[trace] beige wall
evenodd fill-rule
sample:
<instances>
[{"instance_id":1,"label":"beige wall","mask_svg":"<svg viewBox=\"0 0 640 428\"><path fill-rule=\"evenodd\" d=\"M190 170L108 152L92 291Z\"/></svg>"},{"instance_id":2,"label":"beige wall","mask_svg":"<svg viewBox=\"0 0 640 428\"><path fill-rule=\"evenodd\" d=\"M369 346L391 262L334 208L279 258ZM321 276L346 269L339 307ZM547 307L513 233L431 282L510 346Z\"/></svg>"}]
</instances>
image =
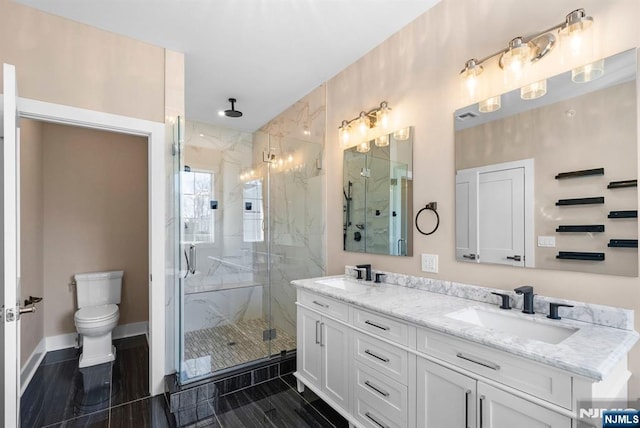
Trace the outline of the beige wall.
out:
<instances>
[{"instance_id":1,"label":"beige wall","mask_svg":"<svg viewBox=\"0 0 640 428\"><path fill-rule=\"evenodd\" d=\"M21 291L19 297L23 300L31 296L44 297L43 252L44 226L43 193L43 127L42 123L30 120L22 120L21 125L21 153L20 176L21 192L20 209L21 219L20 254L22 263L21 270ZM47 302L43 302L37 305L38 310L34 313L21 317L21 367L25 363L44 336L44 313L42 309Z\"/></svg>"},{"instance_id":2,"label":"beige wall","mask_svg":"<svg viewBox=\"0 0 640 428\"><path fill-rule=\"evenodd\" d=\"M640 45L640 35L636 21L640 13L640 3L635 0L580 0L521 2L510 0L484 0L480 2L466 0L445 0L329 81L327 85L327 147L326 152L327 242L328 274L341 273L344 265L371 262L374 268L508 289L524 284L533 285L539 294L586 301L640 310L640 290L638 278L484 265L470 266L455 261L454 136L453 111L471 102L461 94L459 71L467 59L486 55L503 47L516 35L530 33L561 22L570 10L582 7L593 16L597 56L603 57ZM361 111L376 106L383 100L388 101L395 115L393 129L415 124L414 155L414 206L418 207L430 201L437 201L441 220L440 229L428 238L414 231L414 256L405 258L343 252L342 247L342 153L338 143L337 128L342 120L354 117ZM552 76L573 64L561 64L558 50L537 64L537 72ZM640 346L631 352L630 363L633 374L630 391L633 397L640 395ZM420 267L420 253L439 254L439 273L434 275L422 273ZM506 87L496 91L501 93L511 89ZM525 20L513 18L527 16Z\"/></svg>"},{"instance_id":3,"label":"beige wall","mask_svg":"<svg viewBox=\"0 0 640 428\"><path fill-rule=\"evenodd\" d=\"M147 138L51 124L44 124L44 147L44 240L45 336L76 332L73 316L76 309L75 290L70 284L75 273L123 269L124 275L119 325L148 320L148 187Z\"/></svg>"},{"instance_id":4,"label":"beige wall","mask_svg":"<svg viewBox=\"0 0 640 428\"><path fill-rule=\"evenodd\" d=\"M534 159L534 243L538 236L556 236L556 248L535 247L535 267L540 268L579 271L593 273L638 276L638 251L633 249L607 247L609 239L638 239L637 219L607 219L610 210L632 210L638 207L638 191L634 188L607 190L608 182L635 179L638 171L637 152L638 140L637 133L636 82L629 82L459 131L455 133L455 164L457 170L525 159ZM605 260L601 262L559 260L554 256L563 251L605 252ZM604 196L606 204L578 207L556 207L555 202L559 199ZM555 233L558 225L583 225L602 224L606 227L604 233ZM559 180L554 179L557 173L604 167L605 175ZM573 109L574 115L565 114Z\"/></svg>"},{"instance_id":5,"label":"beige wall","mask_svg":"<svg viewBox=\"0 0 640 428\"><path fill-rule=\"evenodd\" d=\"M8 0L0 0L0 61L16 65L19 96L50 102L156 121L164 123L164 72L165 50L157 47L33 9Z\"/></svg>"}]
</instances>

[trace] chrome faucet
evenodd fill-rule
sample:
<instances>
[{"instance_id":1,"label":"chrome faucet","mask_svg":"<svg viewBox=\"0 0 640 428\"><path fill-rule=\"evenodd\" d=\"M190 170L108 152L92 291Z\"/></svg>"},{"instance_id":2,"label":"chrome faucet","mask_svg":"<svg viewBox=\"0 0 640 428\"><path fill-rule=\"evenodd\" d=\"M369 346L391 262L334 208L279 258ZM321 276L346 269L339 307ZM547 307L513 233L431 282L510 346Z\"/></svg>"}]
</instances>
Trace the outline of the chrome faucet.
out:
<instances>
[{"instance_id":1,"label":"chrome faucet","mask_svg":"<svg viewBox=\"0 0 640 428\"><path fill-rule=\"evenodd\" d=\"M365 269L366 273L365 280L368 281L372 281L372 273L371 264L360 264L362 265L357 265L356 268L361 269Z\"/></svg>"},{"instance_id":2,"label":"chrome faucet","mask_svg":"<svg viewBox=\"0 0 640 428\"><path fill-rule=\"evenodd\" d=\"M533 286L522 286L515 289L516 294L523 294L523 308L522 312L528 314L534 314L533 297L534 299Z\"/></svg>"}]
</instances>

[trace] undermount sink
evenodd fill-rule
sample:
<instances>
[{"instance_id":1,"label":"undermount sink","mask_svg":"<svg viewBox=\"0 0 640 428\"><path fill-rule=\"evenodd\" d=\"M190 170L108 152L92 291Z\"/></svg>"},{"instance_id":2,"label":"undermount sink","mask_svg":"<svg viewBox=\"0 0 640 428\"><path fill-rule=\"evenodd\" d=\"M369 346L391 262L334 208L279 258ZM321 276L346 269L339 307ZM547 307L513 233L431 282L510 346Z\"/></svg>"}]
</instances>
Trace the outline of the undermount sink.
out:
<instances>
[{"instance_id":1,"label":"undermount sink","mask_svg":"<svg viewBox=\"0 0 640 428\"><path fill-rule=\"evenodd\" d=\"M551 344L558 344L576 332L579 329L567 327L547 324L547 323L524 319L514 314L504 314L497 312L483 310L475 308L469 308L446 314L447 317L475 325L488 328L506 333L511 335L539 341Z\"/></svg>"},{"instance_id":2,"label":"undermount sink","mask_svg":"<svg viewBox=\"0 0 640 428\"><path fill-rule=\"evenodd\" d=\"M349 284L353 285L353 281L351 281L345 278L341 277L337 277L335 278L331 278L322 280L318 280L316 281L317 283L333 287L342 289L346 289Z\"/></svg>"}]
</instances>

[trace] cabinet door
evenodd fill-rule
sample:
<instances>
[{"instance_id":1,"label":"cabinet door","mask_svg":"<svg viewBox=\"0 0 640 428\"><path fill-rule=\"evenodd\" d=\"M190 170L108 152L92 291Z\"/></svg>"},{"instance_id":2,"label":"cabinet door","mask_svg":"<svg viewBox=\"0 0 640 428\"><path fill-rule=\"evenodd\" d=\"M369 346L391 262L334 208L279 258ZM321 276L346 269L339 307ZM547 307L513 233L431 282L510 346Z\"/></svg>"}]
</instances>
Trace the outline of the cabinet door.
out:
<instances>
[{"instance_id":1,"label":"cabinet door","mask_svg":"<svg viewBox=\"0 0 640 428\"><path fill-rule=\"evenodd\" d=\"M478 202L477 191L478 183L476 171L458 171L456 175L456 260L477 263L480 261L477 257L478 252L477 207Z\"/></svg>"},{"instance_id":2,"label":"cabinet door","mask_svg":"<svg viewBox=\"0 0 640 428\"><path fill-rule=\"evenodd\" d=\"M320 342L321 342L323 369L323 382L322 389L326 394L345 410L349 410L348 402L349 392L349 386L348 363L349 359L348 350L348 346L349 332L348 328L330 319L323 318L322 321Z\"/></svg>"},{"instance_id":3,"label":"cabinet door","mask_svg":"<svg viewBox=\"0 0 640 428\"><path fill-rule=\"evenodd\" d=\"M477 383L478 404L478 416L480 427L485 428L571 428L571 419L513 395L480 382Z\"/></svg>"},{"instance_id":4,"label":"cabinet door","mask_svg":"<svg viewBox=\"0 0 640 428\"><path fill-rule=\"evenodd\" d=\"M476 380L458 373L427 360L418 357L417 364L417 427L429 427L476 428ZM524 426L514 425L507 428L524 428Z\"/></svg>"},{"instance_id":5,"label":"cabinet door","mask_svg":"<svg viewBox=\"0 0 640 428\"><path fill-rule=\"evenodd\" d=\"M315 313L299 307L297 311L298 351L297 369L299 373L303 375L307 381L320 388L322 384L321 380L322 368L320 341L321 316Z\"/></svg>"}]
</instances>

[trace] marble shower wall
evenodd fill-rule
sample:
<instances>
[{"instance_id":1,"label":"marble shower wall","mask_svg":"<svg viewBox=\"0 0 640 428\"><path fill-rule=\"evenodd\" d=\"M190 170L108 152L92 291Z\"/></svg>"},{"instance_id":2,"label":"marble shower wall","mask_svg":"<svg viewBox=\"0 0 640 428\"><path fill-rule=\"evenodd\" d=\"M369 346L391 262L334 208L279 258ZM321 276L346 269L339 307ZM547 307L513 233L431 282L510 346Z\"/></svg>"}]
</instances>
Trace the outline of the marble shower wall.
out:
<instances>
[{"instance_id":1,"label":"marble shower wall","mask_svg":"<svg viewBox=\"0 0 640 428\"><path fill-rule=\"evenodd\" d=\"M326 265L325 256L325 229L324 206L325 201L323 160L326 122L325 115L325 88L323 84L266 125L256 135L254 150L262 151L267 146L277 157L270 167L270 204L269 219L271 243L271 277L270 296L265 296L265 306L269 298L272 326L296 336L296 289L289 283L295 279L313 277L324 275ZM272 349L272 354L278 353L281 349Z\"/></svg>"}]
</instances>

